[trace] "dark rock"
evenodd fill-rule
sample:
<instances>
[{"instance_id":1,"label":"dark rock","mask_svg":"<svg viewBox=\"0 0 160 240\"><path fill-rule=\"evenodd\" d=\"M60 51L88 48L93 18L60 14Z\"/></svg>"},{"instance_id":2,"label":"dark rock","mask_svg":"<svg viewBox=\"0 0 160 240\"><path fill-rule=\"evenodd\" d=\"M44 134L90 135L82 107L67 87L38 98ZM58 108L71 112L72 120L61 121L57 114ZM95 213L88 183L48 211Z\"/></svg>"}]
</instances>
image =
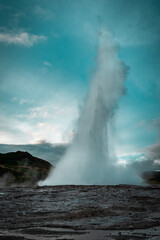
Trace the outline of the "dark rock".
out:
<instances>
[{"instance_id":1,"label":"dark rock","mask_svg":"<svg viewBox=\"0 0 160 240\"><path fill-rule=\"evenodd\" d=\"M0 186L14 186L21 185L28 186L36 186L38 181L43 180L48 176L49 172L53 166L48 162L42 159L33 156L27 152L24 152L19 151L15 152L12 152L4 154L0 154Z\"/></svg>"}]
</instances>

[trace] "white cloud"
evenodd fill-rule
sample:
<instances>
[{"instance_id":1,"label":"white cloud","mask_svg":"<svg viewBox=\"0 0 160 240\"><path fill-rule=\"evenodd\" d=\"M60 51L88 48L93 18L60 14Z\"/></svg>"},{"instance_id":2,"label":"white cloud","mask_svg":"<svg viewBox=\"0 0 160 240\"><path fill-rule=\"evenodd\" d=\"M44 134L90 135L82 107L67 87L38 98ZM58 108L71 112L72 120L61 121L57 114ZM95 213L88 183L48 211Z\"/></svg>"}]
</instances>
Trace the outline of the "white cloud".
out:
<instances>
[{"instance_id":1,"label":"white cloud","mask_svg":"<svg viewBox=\"0 0 160 240\"><path fill-rule=\"evenodd\" d=\"M12 104L18 106L18 111L16 111L12 114L10 116L1 109L0 116L0 120L1 124L0 129L0 143L4 143L9 144L13 143L16 144L22 144L37 143L43 139L48 142L55 143L65 143L70 142L73 138L74 134L73 130L75 125L78 114L77 103L73 101L70 101L70 99L63 101L59 104L58 100L52 99L48 102L44 102L44 105L35 105L35 102L30 106L32 100L24 98L20 98L14 95L10 100Z\"/></svg>"},{"instance_id":2,"label":"white cloud","mask_svg":"<svg viewBox=\"0 0 160 240\"><path fill-rule=\"evenodd\" d=\"M49 67L53 65L49 62L47 61L46 61L43 62L44 65Z\"/></svg>"},{"instance_id":3,"label":"white cloud","mask_svg":"<svg viewBox=\"0 0 160 240\"><path fill-rule=\"evenodd\" d=\"M11 102L16 102L18 98L17 97L13 97L11 100Z\"/></svg>"},{"instance_id":4,"label":"white cloud","mask_svg":"<svg viewBox=\"0 0 160 240\"><path fill-rule=\"evenodd\" d=\"M29 119L36 118L43 118L41 119L49 118L50 116L50 115L46 106L41 106L43 107L37 107L31 108L29 109L29 113L28 117Z\"/></svg>"},{"instance_id":5,"label":"white cloud","mask_svg":"<svg viewBox=\"0 0 160 240\"><path fill-rule=\"evenodd\" d=\"M16 142L17 140L14 134L8 131L7 133L7 130L0 129L0 144L11 144Z\"/></svg>"},{"instance_id":6,"label":"white cloud","mask_svg":"<svg viewBox=\"0 0 160 240\"><path fill-rule=\"evenodd\" d=\"M135 160L132 164L132 165L137 171L142 172L152 170L159 170L160 160L160 142L157 142L156 144L140 150L142 150L142 156L137 157L133 160Z\"/></svg>"},{"instance_id":7,"label":"white cloud","mask_svg":"<svg viewBox=\"0 0 160 240\"><path fill-rule=\"evenodd\" d=\"M14 97L9 100L12 102L13 102L17 103L21 105L26 104L32 104L35 102L32 100L25 99L23 98L19 99L18 97Z\"/></svg>"},{"instance_id":8,"label":"white cloud","mask_svg":"<svg viewBox=\"0 0 160 240\"><path fill-rule=\"evenodd\" d=\"M22 105L26 103L27 104L31 104L35 101L33 101L26 99L20 99L19 102L20 105Z\"/></svg>"},{"instance_id":9,"label":"white cloud","mask_svg":"<svg viewBox=\"0 0 160 240\"><path fill-rule=\"evenodd\" d=\"M46 20L53 20L54 18L54 14L51 10L46 8L47 9L40 7L42 6L37 5L34 9L34 14L36 14L40 16L44 16L42 17Z\"/></svg>"},{"instance_id":10,"label":"white cloud","mask_svg":"<svg viewBox=\"0 0 160 240\"><path fill-rule=\"evenodd\" d=\"M26 32L16 33L10 32L8 33L0 33L0 42L3 43L11 45L11 44L16 45L20 45L28 47L32 47L33 45L37 44L46 40L47 38L46 36L40 35L30 34Z\"/></svg>"},{"instance_id":11,"label":"white cloud","mask_svg":"<svg viewBox=\"0 0 160 240\"><path fill-rule=\"evenodd\" d=\"M53 124L46 122L38 122L36 128L35 134L34 138L35 137L34 141L37 142L41 140L42 139L48 139L53 142L62 142L62 136L63 132L62 129L63 127L59 124Z\"/></svg>"},{"instance_id":12,"label":"white cloud","mask_svg":"<svg viewBox=\"0 0 160 240\"><path fill-rule=\"evenodd\" d=\"M58 118L58 122L61 121L61 118L66 120L70 115L72 119L74 115L77 119L78 116L77 109L75 106L69 107L71 106L58 106L46 105L42 105L44 106L29 108L28 110L29 114L25 116L28 117L30 119L36 118L41 119L51 118L51 117L57 120Z\"/></svg>"}]
</instances>

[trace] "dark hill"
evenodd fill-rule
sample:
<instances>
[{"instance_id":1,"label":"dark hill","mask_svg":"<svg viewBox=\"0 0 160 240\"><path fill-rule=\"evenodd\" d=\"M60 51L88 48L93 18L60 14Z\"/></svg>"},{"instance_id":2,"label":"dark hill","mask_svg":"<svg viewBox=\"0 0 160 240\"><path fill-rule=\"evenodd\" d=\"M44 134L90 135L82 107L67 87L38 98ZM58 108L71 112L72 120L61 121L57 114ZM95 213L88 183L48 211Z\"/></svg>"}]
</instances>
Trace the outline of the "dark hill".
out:
<instances>
[{"instance_id":1,"label":"dark hill","mask_svg":"<svg viewBox=\"0 0 160 240\"><path fill-rule=\"evenodd\" d=\"M153 170L151 171L147 171L143 172L142 177L145 181L146 183L153 184L160 184L160 170Z\"/></svg>"},{"instance_id":2,"label":"dark hill","mask_svg":"<svg viewBox=\"0 0 160 240\"><path fill-rule=\"evenodd\" d=\"M24 152L18 151L16 152L12 152L4 154L0 154L0 186L18 186L16 185L32 186L37 185L37 181L44 180L48 175L50 170L53 166L48 162L39 158L33 156L27 152Z\"/></svg>"}]
</instances>

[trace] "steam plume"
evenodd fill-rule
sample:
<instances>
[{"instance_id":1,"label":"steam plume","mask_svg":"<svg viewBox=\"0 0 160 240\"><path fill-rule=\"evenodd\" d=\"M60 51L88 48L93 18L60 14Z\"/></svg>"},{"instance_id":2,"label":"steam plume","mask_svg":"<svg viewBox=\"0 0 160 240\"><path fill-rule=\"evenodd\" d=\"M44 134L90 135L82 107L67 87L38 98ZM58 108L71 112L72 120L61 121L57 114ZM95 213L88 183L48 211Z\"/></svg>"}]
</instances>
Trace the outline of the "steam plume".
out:
<instances>
[{"instance_id":1,"label":"steam plume","mask_svg":"<svg viewBox=\"0 0 160 240\"><path fill-rule=\"evenodd\" d=\"M131 173L131 170L128 171L115 167L116 157L113 153L110 133L110 126L114 112L116 109L118 101L125 91L124 84L125 78L126 80L127 69L125 65L117 56L117 49L109 33L104 30L100 33L98 56L97 57L97 68L94 76L91 82L89 94L79 120L78 130L72 145L71 145L66 154L62 159L54 172L40 185L69 184L104 184L129 183L135 182L135 175Z\"/></svg>"}]
</instances>

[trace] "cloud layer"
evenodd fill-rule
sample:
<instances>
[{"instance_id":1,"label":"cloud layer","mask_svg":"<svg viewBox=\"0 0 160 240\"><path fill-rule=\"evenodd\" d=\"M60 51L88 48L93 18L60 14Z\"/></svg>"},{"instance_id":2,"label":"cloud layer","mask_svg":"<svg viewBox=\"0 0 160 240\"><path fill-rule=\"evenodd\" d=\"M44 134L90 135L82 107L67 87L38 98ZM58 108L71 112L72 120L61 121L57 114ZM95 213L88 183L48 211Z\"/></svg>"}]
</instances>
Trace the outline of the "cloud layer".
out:
<instances>
[{"instance_id":1,"label":"cloud layer","mask_svg":"<svg viewBox=\"0 0 160 240\"><path fill-rule=\"evenodd\" d=\"M20 45L28 47L32 47L32 46L41 42L43 42L48 38L42 35L38 35L32 34L26 32L22 32L20 33L0 33L0 42L3 43L10 45L12 44L15 45Z\"/></svg>"}]
</instances>

